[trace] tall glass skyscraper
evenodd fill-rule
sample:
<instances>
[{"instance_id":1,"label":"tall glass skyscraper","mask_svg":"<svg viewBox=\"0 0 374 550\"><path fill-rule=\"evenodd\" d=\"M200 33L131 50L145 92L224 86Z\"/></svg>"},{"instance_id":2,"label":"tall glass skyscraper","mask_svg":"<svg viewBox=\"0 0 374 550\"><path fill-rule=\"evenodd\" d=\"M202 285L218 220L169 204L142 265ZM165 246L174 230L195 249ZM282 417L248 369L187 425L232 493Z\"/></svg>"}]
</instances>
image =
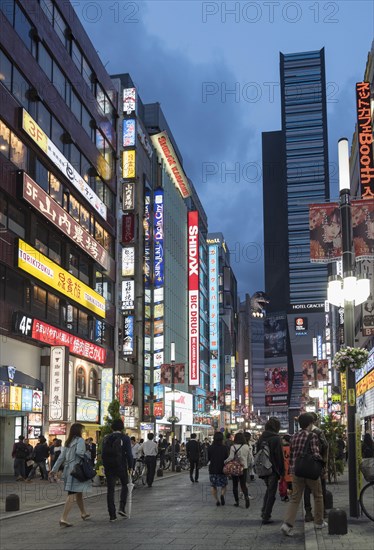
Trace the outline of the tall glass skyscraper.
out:
<instances>
[{"instance_id":1,"label":"tall glass skyscraper","mask_svg":"<svg viewBox=\"0 0 374 550\"><path fill-rule=\"evenodd\" d=\"M310 264L310 246L308 208L310 203L325 202L329 197L328 152L327 135L326 91L324 49L316 51L280 55L282 118L282 127L285 148L288 231L289 293L290 304L298 304L324 301L326 297L327 266Z\"/></svg>"}]
</instances>

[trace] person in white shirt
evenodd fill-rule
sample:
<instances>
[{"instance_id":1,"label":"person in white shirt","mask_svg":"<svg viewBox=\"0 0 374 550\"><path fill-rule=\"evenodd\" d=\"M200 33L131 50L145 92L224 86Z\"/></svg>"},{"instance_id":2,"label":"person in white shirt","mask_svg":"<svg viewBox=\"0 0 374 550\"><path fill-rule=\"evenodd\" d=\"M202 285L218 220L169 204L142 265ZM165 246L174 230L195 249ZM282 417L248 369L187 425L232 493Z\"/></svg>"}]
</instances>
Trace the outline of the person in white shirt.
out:
<instances>
[{"instance_id":1,"label":"person in white shirt","mask_svg":"<svg viewBox=\"0 0 374 550\"><path fill-rule=\"evenodd\" d=\"M246 442L245 435L239 431L235 436L233 445L230 448L230 454L226 462L233 460L234 456L238 458L243 466L243 472L241 476L232 476L233 486L233 493L235 501L235 506L239 507L239 498L238 489L239 481L245 500L246 508L249 508L250 504L247 485L246 483L248 466L250 465L251 457L250 449Z\"/></svg>"},{"instance_id":2,"label":"person in white shirt","mask_svg":"<svg viewBox=\"0 0 374 550\"><path fill-rule=\"evenodd\" d=\"M131 439L132 452L133 462L132 468L135 469L136 464L136 460L138 459L141 446L140 443L136 442L136 440L135 436L133 436L129 439Z\"/></svg>"},{"instance_id":3,"label":"person in white shirt","mask_svg":"<svg viewBox=\"0 0 374 550\"><path fill-rule=\"evenodd\" d=\"M145 463L147 467L147 483L148 487L151 487L153 483L155 475L157 457L158 451L158 447L157 443L153 440L155 435L151 432L147 436L147 440L143 444L141 448L141 452L145 457Z\"/></svg>"}]
</instances>

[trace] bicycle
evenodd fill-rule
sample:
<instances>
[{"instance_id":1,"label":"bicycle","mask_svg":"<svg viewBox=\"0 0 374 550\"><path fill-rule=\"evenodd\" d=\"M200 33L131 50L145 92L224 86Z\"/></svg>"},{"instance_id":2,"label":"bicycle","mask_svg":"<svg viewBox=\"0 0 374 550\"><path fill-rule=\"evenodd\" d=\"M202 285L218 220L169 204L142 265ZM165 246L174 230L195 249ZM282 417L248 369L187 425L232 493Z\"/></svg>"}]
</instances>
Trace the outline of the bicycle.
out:
<instances>
[{"instance_id":1,"label":"bicycle","mask_svg":"<svg viewBox=\"0 0 374 550\"><path fill-rule=\"evenodd\" d=\"M135 467L132 476L132 481L135 487L142 485L145 486L146 484L147 469L147 465L145 463L144 458L138 458L136 461Z\"/></svg>"},{"instance_id":2,"label":"bicycle","mask_svg":"<svg viewBox=\"0 0 374 550\"><path fill-rule=\"evenodd\" d=\"M362 511L371 521L374 521L374 480L366 484L362 489L360 493L359 499Z\"/></svg>"}]
</instances>

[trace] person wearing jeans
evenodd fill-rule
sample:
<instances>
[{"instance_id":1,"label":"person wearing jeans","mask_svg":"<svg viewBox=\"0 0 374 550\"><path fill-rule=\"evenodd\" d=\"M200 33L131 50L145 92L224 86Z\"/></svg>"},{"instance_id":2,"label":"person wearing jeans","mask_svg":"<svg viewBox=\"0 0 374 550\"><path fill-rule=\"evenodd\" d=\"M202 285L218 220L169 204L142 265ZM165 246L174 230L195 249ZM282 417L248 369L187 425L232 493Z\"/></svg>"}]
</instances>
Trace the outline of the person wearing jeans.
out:
<instances>
[{"instance_id":1,"label":"person wearing jeans","mask_svg":"<svg viewBox=\"0 0 374 550\"><path fill-rule=\"evenodd\" d=\"M262 478L266 485L266 491L264 497L261 511L262 523L264 525L272 523L271 516L276 496L279 478L285 476L284 460L281 440L279 434L280 426L281 428L280 421L275 417L270 417L265 426L265 430L261 435L257 444L257 449L260 449L263 442L268 444L270 455L270 461L272 465L272 471L271 475Z\"/></svg>"},{"instance_id":2,"label":"person wearing jeans","mask_svg":"<svg viewBox=\"0 0 374 550\"><path fill-rule=\"evenodd\" d=\"M301 456L310 433L312 433L309 446L309 452L313 455L315 459L322 461L322 457L320 452L317 434L312 431L313 425L313 416L308 413L304 413L299 416L298 421L301 429L291 438L291 453L290 470L293 475L292 486L293 490L289 501L281 528L281 532L286 536L293 536L293 528L300 503L305 487L309 487L314 497L314 520L315 528L321 529L327 526L323 518L324 514L323 497L320 477L316 480L309 479L296 476L294 472L295 464L296 459Z\"/></svg>"}]
</instances>

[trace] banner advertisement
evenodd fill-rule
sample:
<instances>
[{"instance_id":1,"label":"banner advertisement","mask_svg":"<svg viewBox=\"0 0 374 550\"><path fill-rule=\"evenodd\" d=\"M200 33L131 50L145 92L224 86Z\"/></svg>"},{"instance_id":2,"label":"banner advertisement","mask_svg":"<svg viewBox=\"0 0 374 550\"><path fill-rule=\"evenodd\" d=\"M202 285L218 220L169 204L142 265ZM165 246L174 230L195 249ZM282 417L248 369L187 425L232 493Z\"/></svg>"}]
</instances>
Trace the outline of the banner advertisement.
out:
<instances>
[{"instance_id":1,"label":"banner advertisement","mask_svg":"<svg viewBox=\"0 0 374 550\"><path fill-rule=\"evenodd\" d=\"M108 414L108 408L113 399L113 369L109 368L105 368L101 370L101 392L100 399L101 397L100 416L100 424L103 425L105 421L105 418Z\"/></svg>"},{"instance_id":2,"label":"banner advertisement","mask_svg":"<svg viewBox=\"0 0 374 550\"><path fill-rule=\"evenodd\" d=\"M199 373L200 361L199 357L200 349L200 340L199 323L200 319L199 294L199 226L198 211L190 211L188 214L188 306L189 328L189 385L199 385Z\"/></svg>"},{"instance_id":3,"label":"banner advertisement","mask_svg":"<svg viewBox=\"0 0 374 550\"><path fill-rule=\"evenodd\" d=\"M150 192L146 189L144 200L144 218L143 222L144 234L144 284L145 288L149 288L151 283L151 224L150 217L151 203Z\"/></svg>"},{"instance_id":4,"label":"banner advertisement","mask_svg":"<svg viewBox=\"0 0 374 550\"><path fill-rule=\"evenodd\" d=\"M185 380L185 363L175 363L174 366L174 384L184 384ZM166 385L171 385L171 373L172 369L170 364L162 364L161 367L160 380L161 384Z\"/></svg>"},{"instance_id":5,"label":"banner advertisement","mask_svg":"<svg viewBox=\"0 0 374 550\"><path fill-rule=\"evenodd\" d=\"M320 382L323 381L328 381L328 359L323 360L303 360L302 365L303 385L309 385L309 381L313 383L316 381Z\"/></svg>"},{"instance_id":6,"label":"banner advertisement","mask_svg":"<svg viewBox=\"0 0 374 550\"><path fill-rule=\"evenodd\" d=\"M71 216L58 204L33 180L25 173L23 173L23 198L62 232L103 267L106 271L109 266L109 256L106 250Z\"/></svg>"},{"instance_id":7,"label":"banner advertisement","mask_svg":"<svg viewBox=\"0 0 374 550\"><path fill-rule=\"evenodd\" d=\"M265 368L265 403L267 406L272 405L287 405L288 385L288 372L286 366L281 367Z\"/></svg>"},{"instance_id":8,"label":"banner advertisement","mask_svg":"<svg viewBox=\"0 0 374 550\"><path fill-rule=\"evenodd\" d=\"M360 174L361 192L362 199L367 199L374 198L374 167L372 146L373 140L372 115L371 108L371 91L369 82L358 82L356 86L357 118L357 128Z\"/></svg>"},{"instance_id":9,"label":"banner advertisement","mask_svg":"<svg viewBox=\"0 0 374 550\"><path fill-rule=\"evenodd\" d=\"M265 358L278 357L287 356L287 318L285 314L281 313L275 313L273 314L268 314L264 321L264 340Z\"/></svg>"},{"instance_id":10,"label":"banner advertisement","mask_svg":"<svg viewBox=\"0 0 374 550\"><path fill-rule=\"evenodd\" d=\"M366 301L362 305L362 336L370 336L374 334L374 300L371 294Z\"/></svg>"},{"instance_id":11,"label":"banner advertisement","mask_svg":"<svg viewBox=\"0 0 374 550\"><path fill-rule=\"evenodd\" d=\"M310 248L310 261L316 263L327 263L335 261L341 257L342 253L341 226L339 203L327 203L325 204L310 204L309 209Z\"/></svg>"},{"instance_id":12,"label":"banner advertisement","mask_svg":"<svg viewBox=\"0 0 374 550\"><path fill-rule=\"evenodd\" d=\"M88 309L105 319L105 299L100 295L85 284L35 249L19 238L18 243L18 267L22 269L34 277Z\"/></svg>"},{"instance_id":13,"label":"banner advertisement","mask_svg":"<svg viewBox=\"0 0 374 550\"><path fill-rule=\"evenodd\" d=\"M210 360L210 391L220 390L219 347L219 297L218 278L219 274L218 255L218 245L209 245L208 250L208 266L209 302L209 338Z\"/></svg>"},{"instance_id":14,"label":"banner advertisement","mask_svg":"<svg viewBox=\"0 0 374 550\"><path fill-rule=\"evenodd\" d=\"M356 261L369 260L373 260L374 256L374 200L365 199L367 200L355 200L351 202L352 231L353 235L353 244Z\"/></svg>"},{"instance_id":15,"label":"banner advertisement","mask_svg":"<svg viewBox=\"0 0 374 550\"><path fill-rule=\"evenodd\" d=\"M52 346L50 352L50 374L49 397L49 421L67 420L64 415L65 391L65 370L68 365L68 349L64 346Z\"/></svg>"},{"instance_id":16,"label":"banner advertisement","mask_svg":"<svg viewBox=\"0 0 374 550\"><path fill-rule=\"evenodd\" d=\"M106 220L107 216L107 210L106 206L94 192L87 182L80 175L48 137L40 127L33 119L26 110L23 109L22 126L23 129L43 151L55 165L79 192L102 217Z\"/></svg>"},{"instance_id":17,"label":"banner advertisement","mask_svg":"<svg viewBox=\"0 0 374 550\"><path fill-rule=\"evenodd\" d=\"M154 191L154 284L156 288L164 285L164 246L163 242L164 238L164 207L163 190L162 189Z\"/></svg>"}]
</instances>

